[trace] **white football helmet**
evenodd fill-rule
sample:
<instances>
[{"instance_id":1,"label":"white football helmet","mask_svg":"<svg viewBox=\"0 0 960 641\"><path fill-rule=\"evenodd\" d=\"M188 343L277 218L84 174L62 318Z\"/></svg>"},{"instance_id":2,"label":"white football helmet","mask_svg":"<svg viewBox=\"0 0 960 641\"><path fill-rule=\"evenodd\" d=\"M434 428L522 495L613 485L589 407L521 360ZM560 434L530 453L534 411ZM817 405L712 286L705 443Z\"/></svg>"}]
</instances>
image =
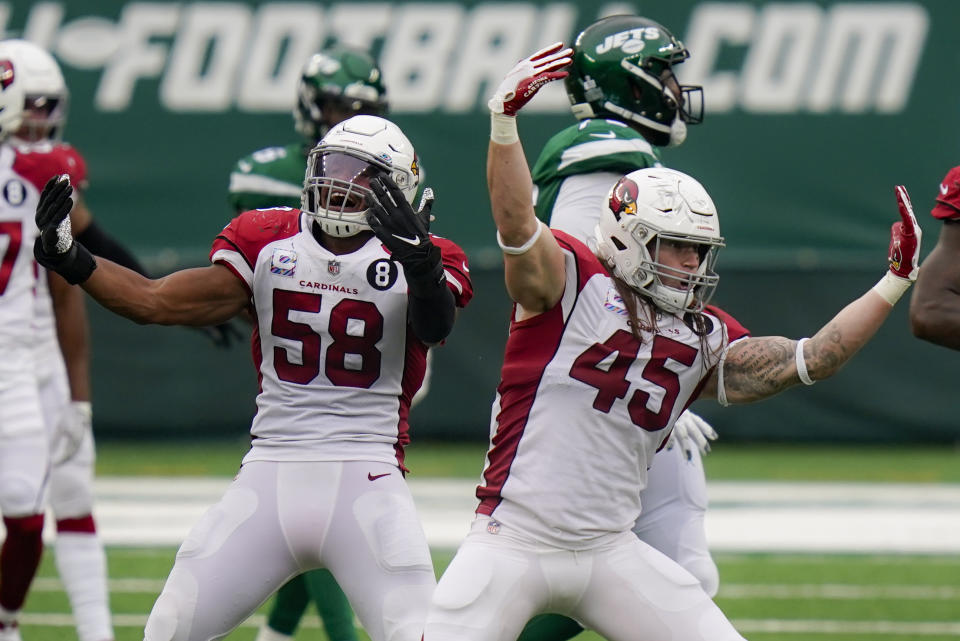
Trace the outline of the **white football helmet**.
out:
<instances>
[{"instance_id":1,"label":"white football helmet","mask_svg":"<svg viewBox=\"0 0 960 641\"><path fill-rule=\"evenodd\" d=\"M714 271L717 250L724 245L714 203L702 185L692 177L675 170L663 168L648 168L632 172L624 177L611 189L595 230L598 257L612 269L612 273L670 315L701 311L711 298L720 278ZM695 272L665 265L660 258L661 247L666 243L690 244L696 246L700 263Z\"/></svg>"},{"instance_id":2,"label":"white football helmet","mask_svg":"<svg viewBox=\"0 0 960 641\"><path fill-rule=\"evenodd\" d=\"M52 55L41 47L29 41L15 39L0 42L0 50L7 52L19 63L19 70L23 84L24 100L23 118L20 128L14 134L21 142L34 142L42 140L57 139L61 136L68 109L68 91L60 67Z\"/></svg>"},{"instance_id":3,"label":"white football helmet","mask_svg":"<svg viewBox=\"0 0 960 641\"><path fill-rule=\"evenodd\" d=\"M420 181L418 160L413 146L397 125L380 117L368 115L357 115L334 126L309 153L300 209L315 218L323 231L335 237L348 237L370 228L367 222L368 199L373 196L369 185L371 178L380 175L389 175L403 192L408 202L412 204Z\"/></svg>"},{"instance_id":4,"label":"white football helmet","mask_svg":"<svg viewBox=\"0 0 960 641\"><path fill-rule=\"evenodd\" d=\"M5 140L19 129L23 120L24 104L24 82L25 74L21 73L22 64L14 47L8 45L9 41L2 41L0 45L0 140Z\"/></svg>"}]
</instances>

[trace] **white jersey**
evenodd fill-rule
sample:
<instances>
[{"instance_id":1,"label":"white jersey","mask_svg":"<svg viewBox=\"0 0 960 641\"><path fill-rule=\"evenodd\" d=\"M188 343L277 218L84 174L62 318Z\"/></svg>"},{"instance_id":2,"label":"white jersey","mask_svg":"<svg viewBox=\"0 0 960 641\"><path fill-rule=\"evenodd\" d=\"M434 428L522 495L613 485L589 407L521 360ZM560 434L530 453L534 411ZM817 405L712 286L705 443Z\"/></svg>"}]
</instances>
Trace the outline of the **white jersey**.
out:
<instances>
[{"instance_id":1,"label":"white jersey","mask_svg":"<svg viewBox=\"0 0 960 641\"><path fill-rule=\"evenodd\" d=\"M38 232L34 218L39 195L38 187L17 171L15 151L10 145L1 145L0 150L0 349L27 349L33 346L34 290L37 278L37 266L33 257L33 245Z\"/></svg>"},{"instance_id":2,"label":"white jersey","mask_svg":"<svg viewBox=\"0 0 960 641\"><path fill-rule=\"evenodd\" d=\"M407 419L411 399L423 379L427 347L410 332L407 321L407 286L404 273L375 236L351 254L335 255L319 244L310 233L310 218L293 208L246 211L231 222L214 242L210 261L226 265L241 279L250 292L256 318L253 352L260 383L256 414L251 429L253 445L245 460L306 461L379 461L402 465L402 447L409 441ZM454 243L435 237L434 242L441 248L448 281L458 305L464 306L472 294L464 253Z\"/></svg>"},{"instance_id":3,"label":"white jersey","mask_svg":"<svg viewBox=\"0 0 960 641\"><path fill-rule=\"evenodd\" d=\"M705 314L710 328L701 338L677 316L658 314L656 333L644 332L640 343L630 333L626 309L605 269L584 244L562 232L554 231L566 260L567 283L562 298L553 309L511 325L493 416L491 446L478 496L482 500L477 511L545 543L572 549L591 547L611 536L630 530L641 511L640 496L653 455L665 441L676 418L695 398L729 341L739 337L742 327L717 309Z\"/></svg>"}]
</instances>

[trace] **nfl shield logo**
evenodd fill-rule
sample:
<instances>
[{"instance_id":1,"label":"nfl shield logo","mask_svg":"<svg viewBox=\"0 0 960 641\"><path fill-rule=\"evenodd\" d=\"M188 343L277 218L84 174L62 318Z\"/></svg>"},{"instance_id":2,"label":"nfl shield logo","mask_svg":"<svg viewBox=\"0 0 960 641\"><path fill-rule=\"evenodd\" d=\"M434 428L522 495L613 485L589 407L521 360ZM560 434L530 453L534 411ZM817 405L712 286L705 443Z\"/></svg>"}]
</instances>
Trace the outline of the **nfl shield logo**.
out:
<instances>
[{"instance_id":1,"label":"nfl shield logo","mask_svg":"<svg viewBox=\"0 0 960 641\"><path fill-rule=\"evenodd\" d=\"M335 276L340 273L340 265L339 261L335 260L330 260L328 263L328 274Z\"/></svg>"}]
</instances>

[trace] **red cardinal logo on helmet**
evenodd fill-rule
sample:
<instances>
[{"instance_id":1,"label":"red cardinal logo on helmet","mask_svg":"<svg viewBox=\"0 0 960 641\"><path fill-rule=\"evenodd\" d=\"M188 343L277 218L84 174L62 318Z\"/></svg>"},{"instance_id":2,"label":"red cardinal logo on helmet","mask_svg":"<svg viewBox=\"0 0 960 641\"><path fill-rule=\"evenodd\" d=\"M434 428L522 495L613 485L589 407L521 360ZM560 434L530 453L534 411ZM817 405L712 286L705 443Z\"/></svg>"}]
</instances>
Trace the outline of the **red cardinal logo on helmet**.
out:
<instances>
[{"instance_id":1,"label":"red cardinal logo on helmet","mask_svg":"<svg viewBox=\"0 0 960 641\"><path fill-rule=\"evenodd\" d=\"M14 82L14 69L10 60L3 59L5 60L0 60L0 90L5 90Z\"/></svg>"},{"instance_id":2,"label":"red cardinal logo on helmet","mask_svg":"<svg viewBox=\"0 0 960 641\"><path fill-rule=\"evenodd\" d=\"M639 191L638 185L632 180L627 177L622 177L615 186L610 197L609 206L618 221L622 213L632 214L636 214L636 201Z\"/></svg>"}]
</instances>

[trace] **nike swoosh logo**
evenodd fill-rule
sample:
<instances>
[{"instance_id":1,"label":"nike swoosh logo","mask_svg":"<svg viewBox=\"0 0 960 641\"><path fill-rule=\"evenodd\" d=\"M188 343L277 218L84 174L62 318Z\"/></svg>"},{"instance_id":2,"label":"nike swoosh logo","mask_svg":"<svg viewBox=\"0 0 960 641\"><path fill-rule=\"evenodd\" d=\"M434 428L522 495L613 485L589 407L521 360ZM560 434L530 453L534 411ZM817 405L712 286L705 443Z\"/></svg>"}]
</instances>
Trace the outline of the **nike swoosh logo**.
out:
<instances>
[{"instance_id":1,"label":"nike swoosh logo","mask_svg":"<svg viewBox=\"0 0 960 641\"><path fill-rule=\"evenodd\" d=\"M466 273L469 273L470 271L466 263L467 262L462 262L462 271Z\"/></svg>"},{"instance_id":2,"label":"nike swoosh logo","mask_svg":"<svg viewBox=\"0 0 960 641\"><path fill-rule=\"evenodd\" d=\"M940 191L942 195L946 196L949 190L949 188L943 184L941 183L939 187Z\"/></svg>"},{"instance_id":3,"label":"nike swoosh logo","mask_svg":"<svg viewBox=\"0 0 960 641\"><path fill-rule=\"evenodd\" d=\"M616 137L616 134L612 132L608 132L604 133L592 133L588 135L599 138L608 139L612 139Z\"/></svg>"},{"instance_id":4,"label":"nike swoosh logo","mask_svg":"<svg viewBox=\"0 0 960 641\"><path fill-rule=\"evenodd\" d=\"M390 473L379 474L377 475L373 475L370 473L368 473L368 480L370 481L374 481L380 478L390 475Z\"/></svg>"},{"instance_id":5,"label":"nike swoosh logo","mask_svg":"<svg viewBox=\"0 0 960 641\"><path fill-rule=\"evenodd\" d=\"M392 234L393 237L397 239L413 246L419 246L422 240L418 237L406 237L396 234Z\"/></svg>"}]
</instances>

